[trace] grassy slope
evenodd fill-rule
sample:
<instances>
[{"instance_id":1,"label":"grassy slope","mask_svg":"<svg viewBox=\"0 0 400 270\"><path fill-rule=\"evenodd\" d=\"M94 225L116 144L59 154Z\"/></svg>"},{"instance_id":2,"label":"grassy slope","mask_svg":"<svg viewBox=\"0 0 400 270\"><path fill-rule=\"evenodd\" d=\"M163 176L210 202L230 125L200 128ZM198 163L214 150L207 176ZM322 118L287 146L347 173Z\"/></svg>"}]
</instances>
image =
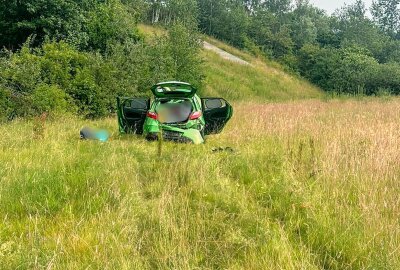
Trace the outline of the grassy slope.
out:
<instances>
[{"instance_id":1,"label":"grassy slope","mask_svg":"<svg viewBox=\"0 0 400 270\"><path fill-rule=\"evenodd\" d=\"M144 142L141 138L129 136L118 137L115 118L88 122L74 118L56 119L47 124L44 139L34 139L32 121L18 121L0 126L0 269L156 269L384 269L400 269L399 185L400 100L322 101L314 100L267 104L261 102L269 97L279 100L289 98L270 88L258 96L249 82L244 79L227 87L215 86L205 89L208 94L238 96L225 90L249 85L243 89L254 101L235 102L235 115L222 134L209 137L207 144L199 146L164 143L162 158L157 157L157 144ZM111 140L106 143L79 141L78 130L85 125L103 127L114 132ZM304 93L288 85L288 91L299 91L297 98L318 96L319 92L301 81L287 77L295 85L304 85ZM209 65L228 72L233 63L222 63L211 53L204 52ZM227 145L236 149L235 153L212 153L211 148ZM251 76L239 67L234 67L235 75ZM267 74L270 69L262 64L258 73ZM219 77L208 74L208 82L220 81Z\"/></svg>"},{"instance_id":2,"label":"grassy slope","mask_svg":"<svg viewBox=\"0 0 400 270\"><path fill-rule=\"evenodd\" d=\"M245 66L229 61L224 60L214 52L204 50L200 53L204 60L205 70L205 82L201 94L207 96L221 96L231 101L252 101L256 100L261 101L275 101L294 100L308 98L318 98L323 95L320 89L303 80L287 74L276 63L272 62L267 63L248 54L209 37L204 37L207 41L251 63L253 66ZM148 37L156 35L162 35L164 30L146 25L141 25L140 29L143 34Z\"/></svg>"}]
</instances>

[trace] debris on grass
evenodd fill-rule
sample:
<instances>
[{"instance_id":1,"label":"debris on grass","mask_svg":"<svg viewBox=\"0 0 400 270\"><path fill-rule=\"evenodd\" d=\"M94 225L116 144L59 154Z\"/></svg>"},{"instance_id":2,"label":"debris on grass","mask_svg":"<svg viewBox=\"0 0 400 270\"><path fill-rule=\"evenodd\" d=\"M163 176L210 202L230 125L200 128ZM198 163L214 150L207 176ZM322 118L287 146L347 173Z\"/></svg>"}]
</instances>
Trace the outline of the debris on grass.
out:
<instances>
[{"instance_id":1,"label":"debris on grass","mask_svg":"<svg viewBox=\"0 0 400 270\"><path fill-rule=\"evenodd\" d=\"M212 147L212 152L214 153L225 152L230 153L234 153L237 151L231 147L214 147L213 149Z\"/></svg>"}]
</instances>

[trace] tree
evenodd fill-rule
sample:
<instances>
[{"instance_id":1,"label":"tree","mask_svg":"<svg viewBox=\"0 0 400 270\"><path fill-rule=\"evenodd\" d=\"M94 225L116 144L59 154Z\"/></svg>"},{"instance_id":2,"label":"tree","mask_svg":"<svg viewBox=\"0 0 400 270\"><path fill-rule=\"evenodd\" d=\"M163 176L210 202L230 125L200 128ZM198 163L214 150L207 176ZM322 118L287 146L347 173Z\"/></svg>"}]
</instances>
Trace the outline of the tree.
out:
<instances>
[{"instance_id":1,"label":"tree","mask_svg":"<svg viewBox=\"0 0 400 270\"><path fill-rule=\"evenodd\" d=\"M83 11L83 1L75 0L27 0L23 1L17 0L11 0L7 1L0 1L0 47L5 47L9 49L18 49L26 40L31 35L35 35L35 44L40 44L46 36L59 40L63 39L75 44L85 45L88 38L86 34L82 29L85 18Z\"/></svg>"},{"instance_id":2,"label":"tree","mask_svg":"<svg viewBox=\"0 0 400 270\"><path fill-rule=\"evenodd\" d=\"M373 2L371 10L375 23L386 33L391 36L395 35L399 32L400 28L400 10L399 6L400 4L400 0L377 0Z\"/></svg>"},{"instance_id":3,"label":"tree","mask_svg":"<svg viewBox=\"0 0 400 270\"><path fill-rule=\"evenodd\" d=\"M291 0L267 0L262 2L262 7L276 15L281 15L290 11L291 7Z\"/></svg>"},{"instance_id":4,"label":"tree","mask_svg":"<svg viewBox=\"0 0 400 270\"><path fill-rule=\"evenodd\" d=\"M170 25L176 22L180 22L189 27L192 27L197 24L198 11L197 0L152 0L147 2L149 6L148 13L148 20L152 23L161 23L165 25Z\"/></svg>"},{"instance_id":5,"label":"tree","mask_svg":"<svg viewBox=\"0 0 400 270\"><path fill-rule=\"evenodd\" d=\"M87 46L85 47L91 50L97 50L104 53L109 46L118 43L124 43L132 40L134 41L138 39L138 34L135 20L131 15L123 4L118 0L110 0L94 6L94 8L88 12L88 19L84 26L88 36Z\"/></svg>"},{"instance_id":6,"label":"tree","mask_svg":"<svg viewBox=\"0 0 400 270\"><path fill-rule=\"evenodd\" d=\"M357 0L354 4L345 6L340 10L334 14L333 20L333 27L340 39L341 47L361 46L369 50L377 58L381 53L385 43L388 41L388 37L383 34L366 15L367 10L362 0Z\"/></svg>"},{"instance_id":7,"label":"tree","mask_svg":"<svg viewBox=\"0 0 400 270\"><path fill-rule=\"evenodd\" d=\"M122 42L128 39L137 38L136 25L136 20L137 14L133 13L133 8L128 8L118 0L12 0L8 1L0 1L0 46L9 49L16 50L22 46L29 36L32 36L31 46L39 46L46 38L57 41L65 41L78 48L85 50L90 49L104 51L107 43L111 43L115 41Z\"/></svg>"},{"instance_id":8,"label":"tree","mask_svg":"<svg viewBox=\"0 0 400 270\"><path fill-rule=\"evenodd\" d=\"M201 30L210 35L221 39L228 42L233 45L239 47L243 47L246 39L246 35L249 25L249 17L246 8L243 3L239 1L217 0L198 0L200 12L200 16L199 25Z\"/></svg>"},{"instance_id":9,"label":"tree","mask_svg":"<svg viewBox=\"0 0 400 270\"><path fill-rule=\"evenodd\" d=\"M169 47L173 65L172 79L176 80L189 82L196 87L200 87L203 79L201 69L202 68L201 59L199 53L201 46L201 41L195 30L186 28L182 23L177 23L172 26L169 32Z\"/></svg>"},{"instance_id":10,"label":"tree","mask_svg":"<svg viewBox=\"0 0 400 270\"><path fill-rule=\"evenodd\" d=\"M316 8L309 4L308 0L298 0L295 8L292 13L292 17L291 28L292 32L291 33L292 38L298 49L302 47L305 43L312 43L316 42L318 35L318 31L324 31L328 27L328 23L322 19L324 19L325 14Z\"/></svg>"}]
</instances>

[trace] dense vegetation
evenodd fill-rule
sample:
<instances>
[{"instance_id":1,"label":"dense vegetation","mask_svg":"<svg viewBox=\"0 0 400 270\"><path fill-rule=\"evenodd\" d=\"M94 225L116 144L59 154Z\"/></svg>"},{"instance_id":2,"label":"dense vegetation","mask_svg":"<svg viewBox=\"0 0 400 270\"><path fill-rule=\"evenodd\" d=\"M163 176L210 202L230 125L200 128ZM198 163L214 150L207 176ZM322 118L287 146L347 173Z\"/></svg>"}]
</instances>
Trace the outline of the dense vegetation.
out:
<instances>
[{"instance_id":1,"label":"dense vegetation","mask_svg":"<svg viewBox=\"0 0 400 270\"><path fill-rule=\"evenodd\" d=\"M191 0L187 1L105 0L41 0L17 1L0 2L0 46L4 49L0 59L0 112L3 120L53 110L66 110L80 113L90 117L102 116L114 110L114 95L131 95L140 92L156 81L172 79L187 80L200 87L204 78L199 53L200 43L196 30L223 40L257 55L279 61L289 70L302 76L324 89L341 93L363 94L400 93L400 9L398 0L376 0L371 8L372 19L367 16L367 9L361 0L352 5L346 6L330 16L303 0L293 3L289 0L265 1ZM146 42L136 27L139 21L170 27L169 37L163 36Z\"/></svg>"},{"instance_id":2,"label":"dense vegetation","mask_svg":"<svg viewBox=\"0 0 400 270\"><path fill-rule=\"evenodd\" d=\"M0 119L6 119L52 111L66 111L77 112L88 117L104 116L115 110L115 95L132 95L143 91L156 81L173 79L189 81L200 88L206 72L199 55L200 45L198 31L228 42L257 56L278 61L288 70L305 78L327 91L356 94L400 94L400 9L398 0L376 0L371 8L372 19L367 16L367 9L361 0L344 7L331 16L303 0L293 3L289 0L218 0L158 1L136 0L14 0L0 3L0 45L3 49L0 58ZM143 37L138 30L137 24L140 20L150 24L160 24L172 30L150 40Z\"/></svg>"},{"instance_id":3,"label":"dense vegetation","mask_svg":"<svg viewBox=\"0 0 400 270\"><path fill-rule=\"evenodd\" d=\"M0 46L4 48L0 60L0 119L12 119L19 116L35 115L51 111L68 111L91 117L104 116L115 110L115 96L120 95L133 95L146 89L153 84L161 80L170 80L174 79L188 81L197 86L201 85L202 75L199 54L199 39L193 26L177 22L171 25L167 35L144 41L137 28L140 6L133 3L123 3L118 0L99 1L95 0L78 1L66 0L32 0L28 1L0 2Z\"/></svg>"}]
</instances>

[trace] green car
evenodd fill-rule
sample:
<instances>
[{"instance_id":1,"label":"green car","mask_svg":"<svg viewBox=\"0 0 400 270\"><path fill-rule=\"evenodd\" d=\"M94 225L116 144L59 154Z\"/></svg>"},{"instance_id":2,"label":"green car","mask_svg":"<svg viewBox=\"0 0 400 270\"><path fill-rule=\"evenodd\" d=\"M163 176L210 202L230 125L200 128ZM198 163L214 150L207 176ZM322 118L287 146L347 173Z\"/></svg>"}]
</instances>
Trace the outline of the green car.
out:
<instances>
[{"instance_id":1,"label":"green car","mask_svg":"<svg viewBox=\"0 0 400 270\"><path fill-rule=\"evenodd\" d=\"M205 135L216 134L221 132L226 124L232 116L233 112L232 106L225 100L221 98L200 98L196 93L196 89L188 83L172 81L174 82L165 82L154 85L151 89L155 99L151 102L150 98L137 97L129 98L117 98L118 118L120 132L124 134L143 134L147 140L158 140L160 135L165 140L169 140L179 142L186 142L199 144L204 142Z\"/></svg>"}]
</instances>

